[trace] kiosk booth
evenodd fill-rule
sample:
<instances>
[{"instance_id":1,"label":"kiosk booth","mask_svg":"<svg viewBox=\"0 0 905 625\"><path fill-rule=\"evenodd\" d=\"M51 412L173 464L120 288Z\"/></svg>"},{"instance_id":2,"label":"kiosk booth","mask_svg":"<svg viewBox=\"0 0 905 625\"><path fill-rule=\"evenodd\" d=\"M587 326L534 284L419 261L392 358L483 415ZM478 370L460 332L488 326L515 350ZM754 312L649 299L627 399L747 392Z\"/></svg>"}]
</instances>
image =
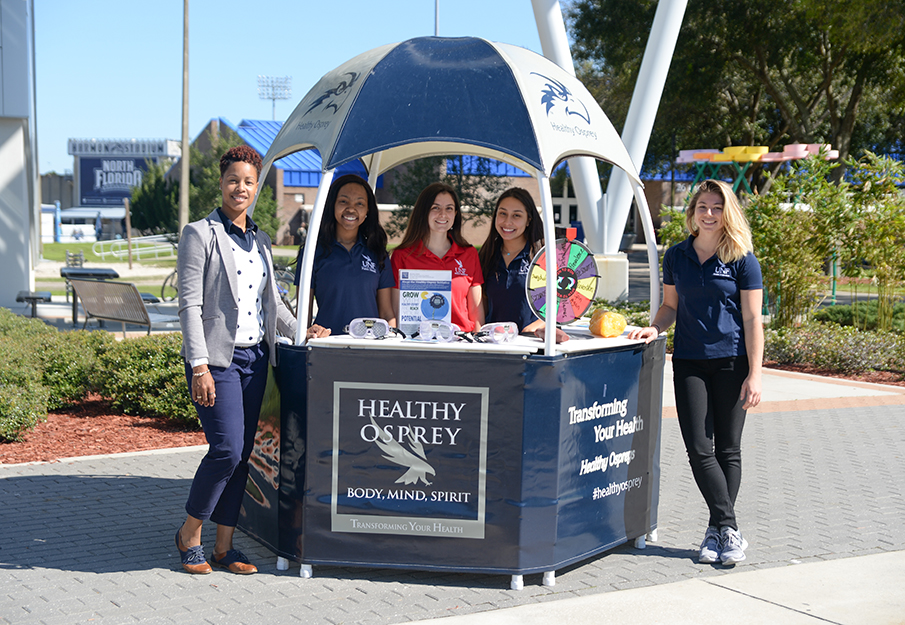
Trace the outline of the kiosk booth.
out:
<instances>
[{"instance_id":1,"label":"kiosk booth","mask_svg":"<svg viewBox=\"0 0 905 625\"><path fill-rule=\"evenodd\" d=\"M276 552L280 569L291 559L302 563L302 576L312 575L312 565L325 564L511 574L513 589L522 587L522 574L544 572L544 584L553 585L555 570L633 539L639 547L657 530L660 426L665 339L643 342L593 337L580 321L568 328L572 340L559 345L554 342L557 307L557 254L545 254L546 341L522 336L503 344L357 339L347 335L304 341L309 298L300 297L295 345L279 345L279 364L269 379L239 528ZM319 149L325 167L308 231L315 241L335 168L360 158L372 183L387 169L429 155L464 154L495 158L535 174L541 188L545 241L552 250L554 235L549 175L564 158L589 155L624 169L632 179L648 243L652 312L659 307L658 263L653 228L638 175L615 129L581 83L546 58L524 49L480 39L426 37L381 47L359 55L323 77L294 110L265 156L263 176L275 160L300 149ZM299 293L309 291L315 248L313 244L304 248Z\"/></svg>"}]
</instances>

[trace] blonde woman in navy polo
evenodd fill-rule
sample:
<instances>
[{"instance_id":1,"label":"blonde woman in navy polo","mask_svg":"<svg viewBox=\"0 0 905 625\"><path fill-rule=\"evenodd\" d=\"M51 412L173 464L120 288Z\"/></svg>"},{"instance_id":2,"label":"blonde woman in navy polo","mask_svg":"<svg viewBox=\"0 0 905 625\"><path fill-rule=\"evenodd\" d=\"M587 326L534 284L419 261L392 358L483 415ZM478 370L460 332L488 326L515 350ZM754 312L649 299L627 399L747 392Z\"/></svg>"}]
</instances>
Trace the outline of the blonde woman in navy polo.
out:
<instances>
[{"instance_id":1,"label":"blonde woman in navy polo","mask_svg":"<svg viewBox=\"0 0 905 625\"><path fill-rule=\"evenodd\" d=\"M542 339L545 328L544 322L533 313L526 296L526 283L531 261L543 245L543 233L542 222L535 203L529 192L519 187L513 187L503 192L497 201L491 220L492 227L479 252L479 256L484 277L484 298L487 323L502 322L515 322L522 333L537 333ZM558 328L556 342L568 341L568 335Z\"/></svg>"},{"instance_id":2,"label":"blonde woman in navy polo","mask_svg":"<svg viewBox=\"0 0 905 625\"><path fill-rule=\"evenodd\" d=\"M395 285L393 292L393 310L399 310L399 269L432 270L450 270L452 275L451 319L462 331L469 332L480 328L484 323L482 292L483 277L477 252L461 235L462 217L458 198L454 188L442 183L433 183L422 191L415 203L402 241L393 253L391 259Z\"/></svg>"},{"instance_id":3,"label":"blonde woman in navy polo","mask_svg":"<svg viewBox=\"0 0 905 625\"><path fill-rule=\"evenodd\" d=\"M709 179L699 186L686 211L686 225L692 236L667 250L663 263L664 301L650 326L630 332L629 337L652 341L675 321L673 364L677 415L695 481L709 508L709 521L699 553L699 562L732 565L745 560L746 543L736 521L735 504L741 481L741 439L747 409L757 406L761 399L761 375L764 340L761 315L763 285L759 263L754 256L749 225L729 184Z\"/></svg>"},{"instance_id":4,"label":"blonde woman in navy polo","mask_svg":"<svg viewBox=\"0 0 905 625\"><path fill-rule=\"evenodd\" d=\"M347 325L355 318L382 318L395 328L396 320L390 297L394 282L386 247L387 236L379 221L378 207L373 191L365 180L353 173L337 178L331 185L326 199L324 216L317 239L317 247L314 264L311 296L316 300L318 309L314 324L309 330L309 336L316 336L325 327L332 334L343 334ZM299 263L297 268L296 285L299 281Z\"/></svg>"}]
</instances>

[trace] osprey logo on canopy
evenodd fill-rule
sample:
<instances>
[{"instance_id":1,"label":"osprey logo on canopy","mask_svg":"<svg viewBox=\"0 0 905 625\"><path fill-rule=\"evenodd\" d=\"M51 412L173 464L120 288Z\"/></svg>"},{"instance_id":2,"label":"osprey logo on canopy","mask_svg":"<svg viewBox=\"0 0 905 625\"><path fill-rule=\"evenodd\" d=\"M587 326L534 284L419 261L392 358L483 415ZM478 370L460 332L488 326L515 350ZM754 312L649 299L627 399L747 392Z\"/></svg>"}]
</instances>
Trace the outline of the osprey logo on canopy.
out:
<instances>
[{"instance_id":1,"label":"osprey logo on canopy","mask_svg":"<svg viewBox=\"0 0 905 625\"><path fill-rule=\"evenodd\" d=\"M343 104L360 76L358 72L348 72L344 75L347 79L342 80L334 87L325 91L321 96L317 98L307 110L303 116L309 114L323 103L329 102L323 107L325 111L332 108L335 115Z\"/></svg>"},{"instance_id":2,"label":"osprey logo on canopy","mask_svg":"<svg viewBox=\"0 0 905 625\"><path fill-rule=\"evenodd\" d=\"M587 109L581 101L574 97L570 90L561 82L533 71L532 74L539 76L547 81L546 89L543 90L543 96L540 101L545 105L547 114L549 117L550 110L559 103L565 103L565 114L577 116L588 124L590 124L590 116Z\"/></svg>"}]
</instances>

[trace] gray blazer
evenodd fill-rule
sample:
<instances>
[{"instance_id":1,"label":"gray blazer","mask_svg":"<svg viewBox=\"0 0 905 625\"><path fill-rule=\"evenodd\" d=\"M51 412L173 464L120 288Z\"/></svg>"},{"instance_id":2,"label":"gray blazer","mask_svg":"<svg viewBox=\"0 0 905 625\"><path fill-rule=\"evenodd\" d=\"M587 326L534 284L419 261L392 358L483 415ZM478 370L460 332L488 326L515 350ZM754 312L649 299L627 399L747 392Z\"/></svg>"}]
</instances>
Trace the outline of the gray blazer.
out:
<instances>
[{"instance_id":1,"label":"gray blazer","mask_svg":"<svg viewBox=\"0 0 905 625\"><path fill-rule=\"evenodd\" d=\"M183 336L182 356L188 361L207 357L211 366L228 367L232 361L238 317L236 267L231 249L232 243L218 211L214 210L204 219L187 224L179 241L177 267L178 273L179 315ZM269 277L264 289L263 310L265 325L265 341L270 349L270 364L276 365L276 331L286 336L293 336L295 329L295 319L279 298L275 282L270 237L260 229L256 233L257 244L264 254Z\"/></svg>"}]
</instances>

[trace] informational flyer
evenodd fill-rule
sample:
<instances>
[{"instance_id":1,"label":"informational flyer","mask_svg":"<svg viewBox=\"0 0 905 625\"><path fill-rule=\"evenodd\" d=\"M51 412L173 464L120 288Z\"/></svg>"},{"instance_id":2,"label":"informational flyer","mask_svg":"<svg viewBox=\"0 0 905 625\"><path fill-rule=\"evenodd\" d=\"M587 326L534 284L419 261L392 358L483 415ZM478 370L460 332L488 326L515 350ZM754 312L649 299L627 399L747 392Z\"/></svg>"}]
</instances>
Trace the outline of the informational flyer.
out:
<instances>
[{"instance_id":1,"label":"informational flyer","mask_svg":"<svg viewBox=\"0 0 905 625\"><path fill-rule=\"evenodd\" d=\"M421 322L425 320L440 320L449 322L451 318L451 270L418 270L400 269L400 296L399 327L408 337L419 330Z\"/></svg>"}]
</instances>

